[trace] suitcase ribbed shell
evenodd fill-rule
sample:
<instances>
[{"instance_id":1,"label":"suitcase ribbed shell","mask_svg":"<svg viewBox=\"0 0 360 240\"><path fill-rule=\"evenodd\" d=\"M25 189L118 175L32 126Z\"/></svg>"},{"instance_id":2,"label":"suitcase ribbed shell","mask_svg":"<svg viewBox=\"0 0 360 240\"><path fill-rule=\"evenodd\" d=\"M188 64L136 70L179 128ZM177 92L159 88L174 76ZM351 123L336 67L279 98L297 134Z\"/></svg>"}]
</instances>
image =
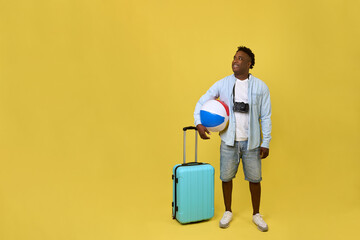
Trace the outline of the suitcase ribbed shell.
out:
<instances>
[{"instance_id":1,"label":"suitcase ribbed shell","mask_svg":"<svg viewBox=\"0 0 360 240\"><path fill-rule=\"evenodd\" d=\"M175 165L173 169L173 173L177 180L174 177L173 184L173 196L174 202L173 211L176 215L176 219L182 224L210 219L214 216L214 168L209 164L199 164L193 163L197 165ZM177 211L175 210L177 205Z\"/></svg>"}]
</instances>

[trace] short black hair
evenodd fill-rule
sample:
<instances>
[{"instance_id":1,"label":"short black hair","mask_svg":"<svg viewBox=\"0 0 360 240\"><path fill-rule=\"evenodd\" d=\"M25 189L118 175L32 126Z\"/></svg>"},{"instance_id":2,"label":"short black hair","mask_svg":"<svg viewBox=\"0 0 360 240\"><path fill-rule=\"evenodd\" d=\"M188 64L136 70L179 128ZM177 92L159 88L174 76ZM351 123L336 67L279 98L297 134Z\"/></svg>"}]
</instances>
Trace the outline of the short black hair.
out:
<instances>
[{"instance_id":1,"label":"short black hair","mask_svg":"<svg viewBox=\"0 0 360 240\"><path fill-rule=\"evenodd\" d=\"M237 52L242 51L249 55L250 59L251 57L251 62L250 69L252 69L255 63L255 56L251 49L248 48L244 46L239 46Z\"/></svg>"}]
</instances>

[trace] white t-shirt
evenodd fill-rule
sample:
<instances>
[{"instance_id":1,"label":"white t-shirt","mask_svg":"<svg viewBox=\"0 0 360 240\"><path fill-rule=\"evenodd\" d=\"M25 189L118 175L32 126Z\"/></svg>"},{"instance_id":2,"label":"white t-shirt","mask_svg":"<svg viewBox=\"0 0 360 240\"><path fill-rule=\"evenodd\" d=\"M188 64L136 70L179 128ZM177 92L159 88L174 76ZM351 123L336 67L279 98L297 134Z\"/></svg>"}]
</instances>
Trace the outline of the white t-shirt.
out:
<instances>
[{"instance_id":1,"label":"white t-shirt","mask_svg":"<svg viewBox=\"0 0 360 240\"><path fill-rule=\"evenodd\" d=\"M249 113L244 113L234 112L235 116L236 124L236 141L244 141L248 139L249 119ZM241 102L248 103L248 78L244 80L240 80L238 79L236 80L235 89L235 102Z\"/></svg>"}]
</instances>

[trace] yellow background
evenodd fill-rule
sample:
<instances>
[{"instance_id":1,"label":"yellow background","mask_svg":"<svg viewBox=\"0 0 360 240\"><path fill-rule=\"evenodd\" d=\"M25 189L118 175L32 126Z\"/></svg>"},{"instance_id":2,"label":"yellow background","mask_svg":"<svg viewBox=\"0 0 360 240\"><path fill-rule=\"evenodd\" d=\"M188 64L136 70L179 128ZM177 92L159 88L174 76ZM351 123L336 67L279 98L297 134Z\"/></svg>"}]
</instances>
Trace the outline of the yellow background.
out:
<instances>
[{"instance_id":1,"label":"yellow background","mask_svg":"<svg viewBox=\"0 0 360 240\"><path fill-rule=\"evenodd\" d=\"M125 1L107 0L84 0L10 1L0 0L0 239L67 239L287 239L342 239L359 237L360 193L359 129L360 117L359 79L360 33L359 0L307 0L299 1L277 0L272 1L150 0ZM171 180L172 166L182 162L182 126L193 125L193 110L197 101L214 82L230 74L232 58L238 45L246 45L254 51L256 63L252 73L266 82L271 91L273 131L269 157L263 161L263 174L261 211L269 226L269 233L260 233L251 221L251 205L248 187L240 170L235 181L233 202L234 220L227 230L218 229L218 224L223 212L223 206L219 172L219 137L213 133L211 141L199 141L199 160L215 166L215 216L211 221L183 226L171 219L172 184ZM193 158L193 134L188 134L188 160Z\"/></svg>"}]
</instances>

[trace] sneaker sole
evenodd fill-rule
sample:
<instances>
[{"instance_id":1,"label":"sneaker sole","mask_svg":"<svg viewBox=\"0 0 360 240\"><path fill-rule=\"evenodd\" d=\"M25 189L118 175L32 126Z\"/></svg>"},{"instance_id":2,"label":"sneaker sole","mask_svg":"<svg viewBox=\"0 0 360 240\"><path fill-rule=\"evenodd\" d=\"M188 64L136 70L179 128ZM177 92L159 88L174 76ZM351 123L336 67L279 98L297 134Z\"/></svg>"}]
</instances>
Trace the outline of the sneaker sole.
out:
<instances>
[{"instance_id":1,"label":"sneaker sole","mask_svg":"<svg viewBox=\"0 0 360 240\"><path fill-rule=\"evenodd\" d=\"M219 227L225 229L229 227L229 223L224 225L223 226L220 222L219 224Z\"/></svg>"},{"instance_id":2,"label":"sneaker sole","mask_svg":"<svg viewBox=\"0 0 360 240\"><path fill-rule=\"evenodd\" d=\"M263 228L260 227L254 223L257 227L259 231L260 230L262 232L267 232L268 230L268 228L263 229Z\"/></svg>"}]
</instances>

